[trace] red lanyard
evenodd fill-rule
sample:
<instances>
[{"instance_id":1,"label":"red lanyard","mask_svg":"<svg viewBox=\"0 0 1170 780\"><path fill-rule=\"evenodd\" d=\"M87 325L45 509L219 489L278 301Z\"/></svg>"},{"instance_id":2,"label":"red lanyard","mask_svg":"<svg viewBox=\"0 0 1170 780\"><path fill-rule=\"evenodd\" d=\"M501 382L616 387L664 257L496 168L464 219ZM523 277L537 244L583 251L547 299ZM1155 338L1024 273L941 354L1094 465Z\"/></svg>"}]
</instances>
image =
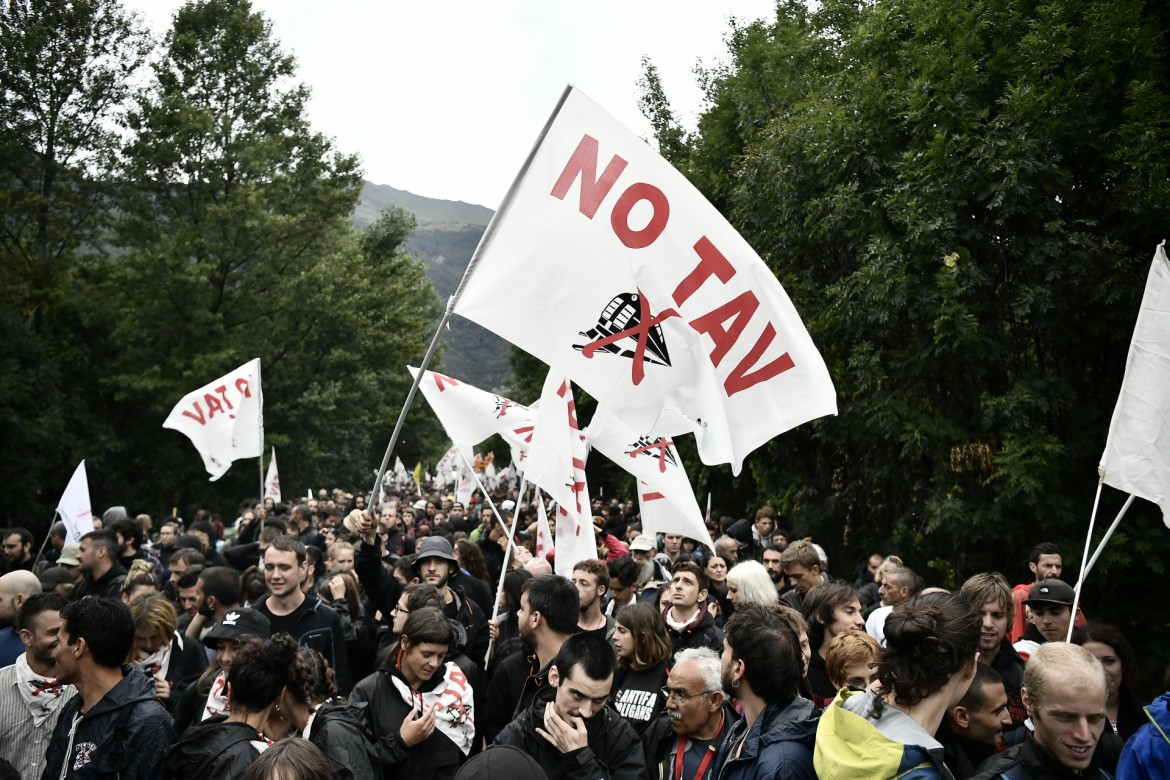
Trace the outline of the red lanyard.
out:
<instances>
[{"instance_id":1,"label":"red lanyard","mask_svg":"<svg viewBox=\"0 0 1170 780\"><path fill-rule=\"evenodd\" d=\"M702 780L708 768L717 749L717 742L723 727L723 718L721 713L721 719L719 727L706 750L693 780ZM683 780L682 776L685 751L686 738L680 735L676 757L676 768L674 780Z\"/></svg>"}]
</instances>

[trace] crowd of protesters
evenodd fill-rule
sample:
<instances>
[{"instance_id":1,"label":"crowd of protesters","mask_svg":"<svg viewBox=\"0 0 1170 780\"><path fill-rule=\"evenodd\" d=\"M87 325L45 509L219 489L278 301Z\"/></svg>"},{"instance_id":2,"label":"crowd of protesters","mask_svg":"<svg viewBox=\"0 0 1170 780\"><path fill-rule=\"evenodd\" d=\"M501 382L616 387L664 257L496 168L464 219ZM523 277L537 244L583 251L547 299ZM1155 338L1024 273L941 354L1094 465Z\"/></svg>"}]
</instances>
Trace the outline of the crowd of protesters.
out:
<instances>
[{"instance_id":1,"label":"crowd of protesters","mask_svg":"<svg viewBox=\"0 0 1170 780\"><path fill-rule=\"evenodd\" d=\"M783 530L769 506L750 518L709 521L714 550L676 534L644 535L633 502L593 502L597 557L575 563L569 576L554 575L555 555L535 556L536 510L512 490L494 496L503 519L474 497L467 507L440 491L385 493L374 503L335 490L289 504L249 500L224 524L202 511L191 522L109 509L75 545L58 522L41 541L21 527L0 530L0 778L328 778L434 780L505 777L563 780L699 780L916 778L1170 778L1170 693L1145 707L1129 685L1137 663L1122 631L1076 612L1059 547L1041 542L1029 556L1030 581L1013 586L998 572L972 575L954 593L929 586L910 561L875 552L854 574L837 575L809 533Z\"/></svg>"}]
</instances>

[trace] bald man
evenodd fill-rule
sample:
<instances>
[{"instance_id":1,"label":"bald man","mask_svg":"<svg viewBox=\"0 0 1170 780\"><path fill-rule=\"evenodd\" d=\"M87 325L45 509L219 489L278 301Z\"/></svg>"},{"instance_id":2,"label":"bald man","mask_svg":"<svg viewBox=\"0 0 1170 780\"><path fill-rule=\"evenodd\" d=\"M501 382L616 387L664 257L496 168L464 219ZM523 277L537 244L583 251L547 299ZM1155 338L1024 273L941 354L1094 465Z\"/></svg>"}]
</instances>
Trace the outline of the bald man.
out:
<instances>
[{"instance_id":1,"label":"bald man","mask_svg":"<svg viewBox=\"0 0 1170 780\"><path fill-rule=\"evenodd\" d=\"M38 578L29 571L19 570L0 576L0 668L13 664L19 656L25 652L24 644L13 628L17 613L26 600L31 596L41 593L41 586Z\"/></svg>"}]
</instances>

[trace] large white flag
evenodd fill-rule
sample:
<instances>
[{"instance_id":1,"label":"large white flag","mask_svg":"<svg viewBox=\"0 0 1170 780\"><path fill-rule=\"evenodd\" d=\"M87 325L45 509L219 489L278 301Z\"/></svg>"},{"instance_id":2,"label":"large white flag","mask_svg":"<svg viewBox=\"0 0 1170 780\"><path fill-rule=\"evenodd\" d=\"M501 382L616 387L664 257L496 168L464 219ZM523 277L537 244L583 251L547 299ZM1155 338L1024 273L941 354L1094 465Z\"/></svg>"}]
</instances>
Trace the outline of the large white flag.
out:
<instances>
[{"instance_id":1,"label":"large white flag","mask_svg":"<svg viewBox=\"0 0 1170 780\"><path fill-rule=\"evenodd\" d=\"M1125 373L1118 401L1115 407L1100 468L1105 484L1160 505L1165 523L1170 527L1170 263L1163 243L1156 249L1128 354Z\"/></svg>"},{"instance_id":2,"label":"large white flag","mask_svg":"<svg viewBox=\"0 0 1170 780\"><path fill-rule=\"evenodd\" d=\"M581 560L597 557L589 494L585 470L587 451L584 437L577 423L576 411L571 384L552 369L545 381L535 422L535 429L529 451L525 475L530 482L547 492L557 505L555 536L555 573L571 578L574 565Z\"/></svg>"},{"instance_id":3,"label":"large white flag","mask_svg":"<svg viewBox=\"0 0 1170 780\"><path fill-rule=\"evenodd\" d=\"M277 461L274 447L272 447L271 454L271 459L267 471L264 484L265 492L264 498L272 498L276 503L280 503L282 499L277 465Z\"/></svg>"},{"instance_id":4,"label":"large white flag","mask_svg":"<svg viewBox=\"0 0 1170 780\"><path fill-rule=\"evenodd\" d=\"M428 370L419 385L425 397L451 439L469 456L472 448L493 435L499 435L511 448L513 462L522 463L526 456L533 429L534 410L497 394L486 392L459 380ZM408 366L412 377L417 375L418 369Z\"/></svg>"},{"instance_id":5,"label":"large white flag","mask_svg":"<svg viewBox=\"0 0 1170 780\"><path fill-rule=\"evenodd\" d=\"M569 88L482 240L454 306L455 312L501 335L568 376L634 429L664 436L693 431L705 464L730 463L737 474L746 455L770 439L804 422L836 412L835 391L823 361L788 296L768 267L722 215L675 168L577 89Z\"/></svg>"},{"instance_id":6,"label":"large white flag","mask_svg":"<svg viewBox=\"0 0 1170 780\"><path fill-rule=\"evenodd\" d=\"M257 358L201 388L184 396L173 409L162 427L179 431L188 437L199 452L212 482L224 475L235 460L262 456L263 425L260 359Z\"/></svg>"},{"instance_id":7,"label":"large white flag","mask_svg":"<svg viewBox=\"0 0 1170 780\"><path fill-rule=\"evenodd\" d=\"M56 509L57 513L66 527L65 545L77 543L84 534L91 532L94 528L85 461L81 460L65 489Z\"/></svg>"},{"instance_id":8,"label":"large white flag","mask_svg":"<svg viewBox=\"0 0 1170 780\"><path fill-rule=\"evenodd\" d=\"M641 516L643 532L648 535L663 533L679 534L693 539L713 550L713 544L677 449L670 438L640 435L626 427L622 421L609 414L598 412L585 432L587 443L638 479L638 492L642 510Z\"/></svg>"}]
</instances>

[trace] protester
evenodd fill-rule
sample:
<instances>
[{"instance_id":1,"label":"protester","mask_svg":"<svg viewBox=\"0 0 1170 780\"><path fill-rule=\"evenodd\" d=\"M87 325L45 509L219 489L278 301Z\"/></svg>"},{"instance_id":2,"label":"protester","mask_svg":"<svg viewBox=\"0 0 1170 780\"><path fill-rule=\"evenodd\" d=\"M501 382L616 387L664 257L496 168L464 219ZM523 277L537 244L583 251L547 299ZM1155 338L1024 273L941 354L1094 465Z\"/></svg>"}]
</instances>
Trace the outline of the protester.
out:
<instances>
[{"instance_id":1,"label":"protester","mask_svg":"<svg viewBox=\"0 0 1170 780\"><path fill-rule=\"evenodd\" d=\"M1023 682L1024 663L1007 637L1008 628L1012 624L1014 605L1010 588L1006 579L999 573L975 574L963 584L958 595L969 603L979 616L981 621L979 660L995 669L1001 678L1009 701L1009 713L1016 728L1023 727L1027 717L1022 701L1021 691Z\"/></svg>"},{"instance_id":2,"label":"protester","mask_svg":"<svg viewBox=\"0 0 1170 780\"><path fill-rule=\"evenodd\" d=\"M286 688L281 699L281 713L302 736L316 746L328 760L334 780L379 780L378 755L368 730L363 711L348 704L346 700L339 696L332 670L318 651L303 647L298 651L304 670L308 677L307 699L298 697L299 690Z\"/></svg>"},{"instance_id":3,"label":"protester","mask_svg":"<svg viewBox=\"0 0 1170 780\"><path fill-rule=\"evenodd\" d=\"M1028 569L1032 576L1030 581L1016 585L1012 588L1014 618L1012 622L1008 637L1013 644L1023 639L1029 625L1029 616L1025 604L1033 587L1043 580L1060 578L1063 570L1063 558L1059 546L1050 542L1042 542L1033 548L1029 556Z\"/></svg>"},{"instance_id":4,"label":"protester","mask_svg":"<svg viewBox=\"0 0 1170 780\"><path fill-rule=\"evenodd\" d=\"M955 706L949 708L936 737L944 746L944 759L947 766L958 780L972 777L981 763L1003 748L1004 731L1012 726L1012 721L1008 709L1008 698L1001 676L990 666L980 663L967 692Z\"/></svg>"},{"instance_id":5,"label":"protester","mask_svg":"<svg viewBox=\"0 0 1170 780\"><path fill-rule=\"evenodd\" d=\"M798 540L788 545L781 555L781 565L791 587L780 600L797 611L802 611L802 600L809 590L828 581L827 576L824 572L820 554L814 545L804 540Z\"/></svg>"},{"instance_id":6,"label":"protester","mask_svg":"<svg viewBox=\"0 0 1170 780\"><path fill-rule=\"evenodd\" d=\"M456 620L463 626L467 636L467 645L464 649L469 656L481 663L486 656L490 635L485 614L476 602L468 597L460 585L456 584L459 567L454 556L451 543L443 537L432 536L419 543L413 567L414 573L420 580L438 588L444 599L445 606L444 611L448 618Z\"/></svg>"},{"instance_id":7,"label":"protester","mask_svg":"<svg viewBox=\"0 0 1170 780\"><path fill-rule=\"evenodd\" d=\"M16 570L0 576L0 666L7 666L15 662L16 658L25 652L25 645L21 640L15 625L20 608L28 598L41 593L41 584L36 575L26 570Z\"/></svg>"},{"instance_id":8,"label":"protester","mask_svg":"<svg viewBox=\"0 0 1170 780\"><path fill-rule=\"evenodd\" d=\"M1083 627L1074 629L1073 641L1083 646L1097 658L1105 671L1107 688L1106 712L1109 728L1124 741L1130 739L1147 721L1143 706L1131 689L1129 681L1135 670L1135 660L1128 641L1116 627L1103 623L1089 622Z\"/></svg>"},{"instance_id":9,"label":"protester","mask_svg":"<svg viewBox=\"0 0 1170 780\"><path fill-rule=\"evenodd\" d=\"M1028 598L1024 603L1029 612L1029 625L1022 638L1013 644L1013 648L1026 663L1039 646L1047 642L1067 642L1069 626L1072 620L1072 605L1075 599L1075 592L1073 588L1059 579L1046 579L1035 584L1029 592Z\"/></svg>"},{"instance_id":10,"label":"protester","mask_svg":"<svg viewBox=\"0 0 1170 780\"><path fill-rule=\"evenodd\" d=\"M631 557L627 555L615 559L607 563L610 598L605 608L605 615L613 617L623 607L636 603L638 599L638 566Z\"/></svg>"},{"instance_id":11,"label":"protester","mask_svg":"<svg viewBox=\"0 0 1170 780\"><path fill-rule=\"evenodd\" d=\"M68 778L79 780L119 777L123 780L156 780L163 760L163 751L176 740L170 715L156 697L154 685L134 666L122 663L132 650L135 624L128 607L115 598L94 597L74 601L63 607L59 615L63 621L53 653L58 683L75 685L78 694L63 706L47 750L43 779Z\"/></svg>"},{"instance_id":12,"label":"protester","mask_svg":"<svg viewBox=\"0 0 1170 780\"><path fill-rule=\"evenodd\" d=\"M813 745L817 727L816 712L812 702L797 696L802 664L798 639L786 622L772 610L758 605L737 605L736 614L727 622L721 664L721 678L724 691L736 699L743 711L743 719L734 724L714 759L719 768L717 780L770 780L774 778L792 778L796 780L815 780L813 769Z\"/></svg>"},{"instance_id":13,"label":"protester","mask_svg":"<svg viewBox=\"0 0 1170 780\"><path fill-rule=\"evenodd\" d=\"M615 623L613 618L604 614L601 608L605 596L609 589L609 573L606 565L599 560L590 558L579 561L573 567L572 580L578 591L579 603L579 616L577 626L578 632L589 632L596 633L608 641L612 641Z\"/></svg>"},{"instance_id":14,"label":"protester","mask_svg":"<svg viewBox=\"0 0 1170 780\"><path fill-rule=\"evenodd\" d=\"M1125 745L1119 761L1117 776L1123 780L1165 780L1170 774L1170 692L1167 692L1145 708L1148 720Z\"/></svg>"},{"instance_id":15,"label":"protester","mask_svg":"<svg viewBox=\"0 0 1170 780\"><path fill-rule=\"evenodd\" d=\"M9 571L22 570L32 572L35 557L32 552L33 537L31 532L24 528L14 527L3 530L0 534L4 558Z\"/></svg>"},{"instance_id":16,"label":"protester","mask_svg":"<svg viewBox=\"0 0 1170 780\"><path fill-rule=\"evenodd\" d=\"M1022 775L1037 778L1079 776L1085 780L1111 777L1096 764L1095 752L1105 726L1106 681L1104 672L1098 660L1085 648L1065 642L1052 642L1038 647L1029 659L1024 676L1023 699L1034 728L1025 741L1002 752L981 764L973 778L979 780Z\"/></svg>"},{"instance_id":17,"label":"protester","mask_svg":"<svg viewBox=\"0 0 1170 780\"><path fill-rule=\"evenodd\" d=\"M519 633L518 614L520 607L522 586L533 575L525 569L511 569L505 574L499 612L489 625L492 637L492 656L488 669L493 672L499 662L518 651L522 641Z\"/></svg>"},{"instance_id":18,"label":"protester","mask_svg":"<svg viewBox=\"0 0 1170 780\"><path fill-rule=\"evenodd\" d=\"M893 608L918 595L924 586L923 580L911 569L904 567L885 569L879 589L880 605L866 618L864 627L867 632L876 639L881 646L885 646L884 624Z\"/></svg>"},{"instance_id":19,"label":"protester","mask_svg":"<svg viewBox=\"0 0 1170 780\"><path fill-rule=\"evenodd\" d=\"M728 599L737 611L743 605L753 604L763 606L771 606L777 604L778 600L777 592L763 565L754 561L745 561L735 565L727 574Z\"/></svg>"},{"instance_id":20,"label":"protester","mask_svg":"<svg viewBox=\"0 0 1170 780\"><path fill-rule=\"evenodd\" d=\"M859 692L869 689L877 680L877 668L881 658L881 648L873 638L863 631L852 629L837 634L826 646L824 662L827 677L836 692L844 688Z\"/></svg>"},{"instance_id":21,"label":"protester","mask_svg":"<svg viewBox=\"0 0 1170 780\"><path fill-rule=\"evenodd\" d=\"M280 714L280 703L287 690L302 701L308 698L308 674L298 654L298 644L290 635L281 632L266 641L251 638L243 641L231 664L227 677L228 714L213 717L188 729L177 743L167 751L163 780L239 780L251 765L279 734L270 733Z\"/></svg>"},{"instance_id":22,"label":"protester","mask_svg":"<svg viewBox=\"0 0 1170 780\"><path fill-rule=\"evenodd\" d=\"M665 698L665 709L643 737L647 757L646 762L650 776L664 780L711 780L720 769L713 760L722 743L739 717L723 690L719 653L707 648L682 650L674 658L674 665L663 691Z\"/></svg>"},{"instance_id":23,"label":"protester","mask_svg":"<svg viewBox=\"0 0 1170 780\"><path fill-rule=\"evenodd\" d=\"M660 615L649 604L639 603L624 608L618 612L613 641L618 663L610 698L614 707L626 720L640 737L659 716L665 703L662 689L667 680L667 663L672 654L670 638Z\"/></svg>"},{"instance_id":24,"label":"protester","mask_svg":"<svg viewBox=\"0 0 1170 780\"><path fill-rule=\"evenodd\" d=\"M876 778L953 778L943 759L944 747L935 737L946 711L961 700L974 676L980 629L979 619L966 601L947 593L932 593L895 606L884 624L887 645L878 668L879 690L862 692L842 691L822 716L817 732L815 764L820 780L856 780Z\"/></svg>"},{"instance_id":25,"label":"protester","mask_svg":"<svg viewBox=\"0 0 1170 780\"><path fill-rule=\"evenodd\" d=\"M53 655L62 621L59 613L67 603L64 597L54 594L37 594L29 597L20 608L16 617L15 629L25 649L12 664L0 670L0 758L9 761L24 778L39 778L45 766L46 747L65 704L77 694L74 686L60 683L57 679L56 666Z\"/></svg>"},{"instance_id":26,"label":"protester","mask_svg":"<svg viewBox=\"0 0 1170 780\"><path fill-rule=\"evenodd\" d=\"M813 588L807 593L803 601L804 615L809 627L809 639L812 652L807 676L813 696L813 702L819 708L823 708L831 703L838 690L829 677L826 667L826 657L828 645L835 637L849 630L861 630L864 626L860 601L857 591L851 586L842 582L832 582Z\"/></svg>"},{"instance_id":27,"label":"protester","mask_svg":"<svg viewBox=\"0 0 1170 780\"><path fill-rule=\"evenodd\" d=\"M716 626L713 618L705 606L708 590L706 577L699 565L689 560L675 565L668 591L670 603L662 612L662 618L666 625L672 647L672 655L682 650L697 647L708 647L716 651L722 647L722 631Z\"/></svg>"},{"instance_id":28,"label":"protester","mask_svg":"<svg viewBox=\"0 0 1170 780\"><path fill-rule=\"evenodd\" d=\"M499 733L494 744L515 746L536 759L550 780L593 780L602 777L612 780L644 780L646 768L641 744L631 726L607 702L616 667L616 659L608 642L594 634L584 633L567 637L549 670L548 682L556 694L551 702L536 701Z\"/></svg>"},{"instance_id":29,"label":"protester","mask_svg":"<svg viewBox=\"0 0 1170 780\"><path fill-rule=\"evenodd\" d=\"M404 780L452 778L469 753L475 741L474 692L456 665L444 660L455 644L455 633L447 617L437 608L424 608L409 614L397 647L386 666L358 683L349 697L350 703L366 705L366 721L374 740L383 774Z\"/></svg>"},{"instance_id":30,"label":"protester","mask_svg":"<svg viewBox=\"0 0 1170 780\"><path fill-rule=\"evenodd\" d=\"M532 654L517 652L501 661L488 686L486 700L481 708L483 736L492 743L499 731L537 700L546 701L552 694L548 679L549 670L564 641L575 632L579 611L578 603L579 595L575 586L562 577L550 574L533 577L523 584L518 615L518 628L521 641L533 650Z\"/></svg>"},{"instance_id":31,"label":"protester","mask_svg":"<svg viewBox=\"0 0 1170 780\"><path fill-rule=\"evenodd\" d=\"M119 598L122 583L128 572L118 561L119 544L117 535L113 531L105 530L97 530L85 534L80 538L78 557L80 568L84 576L83 580L76 585L70 599L75 601L90 595Z\"/></svg>"},{"instance_id":32,"label":"protester","mask_svg":"<svg viewBox=\"0 0 1170 780\"><path fill-rule=\"evenodd\" d=\"M347 691L351 684L349 673L344 631L337 613L318 599L307 597L301 588L309 575L307 550L302 542L290 536L282 536L273 541L263 553L264 574L270 595L256 607L269 621L273 635L287 633L294 637L301 645L318 650L336 671L339 689Z\"/></svg>"},{"instance_id":33,"label":"protester","mask_svg":"<svg viewBox=\"0 0 1170 780\"><path fill-rule=\"evenodd\" d=\"M174 608L163 594L137 596L129 605L135 624L135 652L132 662L144 672L154 685L156 694L169 710L174 710L187 686L198 678L207 666L207 658L203 648L197 641L176 632L177 618Z\"/></svg>"},{"instance_id":34,"label":"protester","mask_svg":"<svg viewBox=\"0 0 1170 780\"><path fill-rule=\"evenodd\" d=\"M242 776L243 780L335 780L330 763L316 746L304 740L284 739L274 744L256 759Z\"/></svg>"},{"instance_id":35,"label":"protester","mask_svg":"<svg viewBox=\"0 0 1170 780\"><path fill-rule=\"evenodd\" d=\"M269 621L263 614L253 609L243 608L229 612L203 635L202 643L214 652L214 662L196 682L187 687L174 711L176 733L182 735L190 726L228 712L227 677L242 642L248 639L267 640L271 634Z\"/></svg>"}]
</instances>

